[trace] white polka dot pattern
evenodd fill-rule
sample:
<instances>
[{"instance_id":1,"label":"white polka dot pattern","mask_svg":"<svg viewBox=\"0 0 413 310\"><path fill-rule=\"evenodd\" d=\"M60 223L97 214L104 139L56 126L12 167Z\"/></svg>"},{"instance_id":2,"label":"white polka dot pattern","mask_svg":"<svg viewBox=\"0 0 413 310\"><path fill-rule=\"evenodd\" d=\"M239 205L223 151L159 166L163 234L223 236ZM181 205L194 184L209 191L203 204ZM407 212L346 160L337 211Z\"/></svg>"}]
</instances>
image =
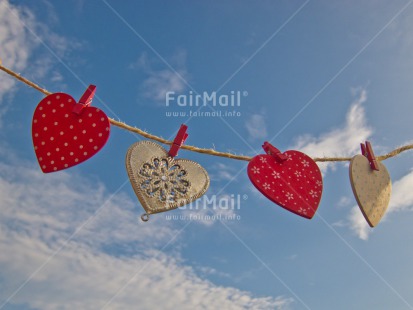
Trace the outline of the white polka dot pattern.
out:
<instances>
[{"instance_id":1,"label":"white polka dot pattern","mask_svg":"<svg viewBox=\"0 0 413 310\"><path fill-rule=\"evenodd\" d=\"M380 162L378 162L379 167L379 171L373 170L371 168L368 159L362 155L355 155L350 162L349 174L350 172L350 181L353 192L361 211L367 222L371 227L375 227L380 221L384 215L390 202L391 190L392 189L390 176L385 166Z\"/></svg>"},{"instance_id":2,"label":"white polka dot pattern","mask_svg":"<svg viewBox=\"0 0 413 310\"><path fill-rule=\"evenodd\" d=\"M321 173L316 163L310 157L303 153L293 150L284 152L288 159L279 163L270 155L257 155L248 163L248 175L252 183L262 194L275 203L291 212L306 218L311 219L315 213L321 200L323 185Z\"/></svg>"},{"instance_id":3,"label":"white polka dot pattern","mask_svg":"<svg viewBox=\"0 0 413 310\"><path fill-rule=\"evenodd\" d=\"M85 107L80 114L72 113L73 108L77 103L70 95L63 93L55 93L44 98L37 106L33 116L32 127L32 136L35 152L42 170L45 173L53 172L72 167L85 161L93 156L102 149L109 137L110 131L110 126L109 119L103 111L94 107Z\"/></svg>"}]
</instances>

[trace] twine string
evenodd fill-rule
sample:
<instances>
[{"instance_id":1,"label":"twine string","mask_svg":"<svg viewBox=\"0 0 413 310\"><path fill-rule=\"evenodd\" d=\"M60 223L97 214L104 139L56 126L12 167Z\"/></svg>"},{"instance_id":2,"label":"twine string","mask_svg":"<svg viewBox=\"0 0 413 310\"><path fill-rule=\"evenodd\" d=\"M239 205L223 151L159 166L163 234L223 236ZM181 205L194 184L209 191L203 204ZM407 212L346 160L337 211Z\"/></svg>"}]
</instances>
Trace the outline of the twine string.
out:
<instances>
[{"instance_id":1,"label":"twine string","mask_svg":"<svg viewBox=\"0 0 413 310\"><path fill-rule=\"evenodd\" d=\"M211 149L201 148L189 145L182 145L181 148L189 151L221 157L245 161L249 161L253 158L249 156L233 154L228 152L222 152ZM136 133L148 139L156 141L163 144L171 145L173 142L149 133L141 129L111 118L109 118L110 123L115 126L128 131ZM16 79L46 95L50 95L52 93L10 69L3 66L0 59L0 69ZM413 149L413 144L408 144L395 149L384 155L376 156L377 160L382 161L396 156L403 152ZM341 162L350 161L352 157L316 157L312 159L316 162Z\"/></svg>"}]
</instances>

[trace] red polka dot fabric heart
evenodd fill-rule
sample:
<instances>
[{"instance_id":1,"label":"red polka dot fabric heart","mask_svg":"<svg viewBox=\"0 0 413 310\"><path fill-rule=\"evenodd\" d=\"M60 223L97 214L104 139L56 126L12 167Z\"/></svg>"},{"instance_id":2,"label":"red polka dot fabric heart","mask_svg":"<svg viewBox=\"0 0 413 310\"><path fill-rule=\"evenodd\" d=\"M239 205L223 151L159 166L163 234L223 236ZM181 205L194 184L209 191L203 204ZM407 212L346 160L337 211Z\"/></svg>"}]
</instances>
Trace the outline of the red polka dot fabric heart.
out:
<instances>
[{"instance_id":1,"label":"red polka dot fabric heart","mask_svg":"<svg viewBox=\"0 0 413 310\"><path fill-rule=\"evenodd\" d=\"M275 159L273 155L259 155L254 157L248 164L248 176L255 187L270 200L291 212L308 219L313 217L317 209L321 199L323 185L321 173L316 163L309 157L305 154L294 150L290 150L282 154L286 159L282 161Z\"/></svg>"},{"instance_id":2,"label":"red polka dot fabric heart","mask_svg":"<svg viewBox=\"0 0 413 310\"><path fill-rule=\"evenodd\" d=\"M41 100L34 112L32 123L32 137L35 151L40 167L44 173L54 172L72 167L85 161L93 156L102 149L109 137L110 129L110 125L109 120L105 113L97 108L85 105L79 114L73 112L75 105L80 106L70 95L63 93L54 93Z\"/></svg>"}]
</instances>

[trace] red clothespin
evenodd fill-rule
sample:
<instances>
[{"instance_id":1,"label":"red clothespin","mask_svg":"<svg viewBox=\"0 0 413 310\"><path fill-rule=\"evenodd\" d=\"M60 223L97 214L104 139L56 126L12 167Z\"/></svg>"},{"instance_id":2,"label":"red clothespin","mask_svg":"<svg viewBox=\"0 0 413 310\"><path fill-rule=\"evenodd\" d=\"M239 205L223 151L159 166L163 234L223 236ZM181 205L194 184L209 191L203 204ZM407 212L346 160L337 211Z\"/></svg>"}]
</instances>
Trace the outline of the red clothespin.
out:
<instances>
[{"instance_id":1,"label":"red clothespin","mask_svg":"<svg viewBox=\"0 0 413 310\"><path fill-rule=\"evenodd\" d=\"M182 124L174 140L168 153L170 155L169 156L173 157L177 156L178 152L180 148L187 138L188 137L188 133L186 133L186 131L188 127L186 125Z\"/></svg>"},{"instance_id":2,"label":"red clothespin","mask_svg":"<svg viewBox=\"0 0 413 310\"><path fill-rule=\"evenodd\" d=\"M78 115L82 113L83 108L90 106L90 105L92 101L96 90L96 86L94 85L89 85L89 86L85 92L80 99L78 103L74 105L72 112L78 114Z\"/></svg>"},{"instance_id":3,"label":"red clothespin","mask_svg":"<svg viewBox=\"0 0 413 310\"><path fill-rule=\"evenodd\" d=\"M262 146L265 152L275 158L278 162L282 162L288 159L288 157L282 153L276 148L268 142L266 140Z\"/></svg>"},{"instance_id":4,"label":"red clothespin","mask_svg":"<svg viewBox=\"0 0 413 310\"><path fill-rule=\"evenodd\" d=\"M361 143L361 149L362 155L363 155L368 158L371 168L372 169L378 171L379 171L379 166L375 157L373 150L369 141L365 141L367 142L365 144Z\"/></svg>"}]
</instances>

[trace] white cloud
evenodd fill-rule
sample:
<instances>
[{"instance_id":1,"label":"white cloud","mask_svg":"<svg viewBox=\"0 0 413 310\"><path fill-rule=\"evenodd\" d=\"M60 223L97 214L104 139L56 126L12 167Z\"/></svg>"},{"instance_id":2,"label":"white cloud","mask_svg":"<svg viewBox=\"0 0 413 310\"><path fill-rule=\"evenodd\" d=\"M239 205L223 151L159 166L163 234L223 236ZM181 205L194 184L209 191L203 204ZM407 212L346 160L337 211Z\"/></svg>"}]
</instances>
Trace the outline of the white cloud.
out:
<instances>
[{"instance_id":1,"label":"white cloud","mask_svg":"<svg viewBox=\"0 0 413 310\"><path fill-rule=\"evenodd\" d=\"M143 82L142 90L145 97L153 99L157 101L165 101L167 91L168 92L174 92L179 93L183 91L186 87L185 83L183 82L182 77L186 74L182 71L174 72L170 70L164 69L166 70L155 71L151 72L149 77Z\"/></svg>"},{"instance_id":2,"label":"white cloud","mask_svg":"<svg viewBox=\"0 0 413 310\"><path fill-rule=\"evenodd\" d=\"M266 138L267 136L267 132L265 119L263 115L257 114L252 114L248 120L246 122L246 127L249 137L249 139L254 140L261 140Z\"/></svg>"},{"instance_id":3,"label":"white cloud","mask_svg":"<svg viewBox=\"0 0 413 310\"><path fill-rule=\"evenodd\" d=\"M392 188L392 193L390 201L389 206L385 215L381 221L381 223L392 213L398 211L408 211L413 210L413 171L404 176L400 179L393 183ZM348 219L348 225L353 232L360 238L364 240L368 239L369 235L373 230L369 227L362 214L358 206L354 206L351 210Z\"/></svg>"},{"instance_id":4,"label":"white cloud","mask_svg":"<svg viewBox=\"0 0 413 310\"><path fill-rule=\"evenodd\" d=\"M3 64L19 72L24 69L27 65L30 54L32 50L38 43L33 40L28 32L23 25L23 23L33 28L34 20L33 15L27 9L15 7L9 4L8 1L0 1L0 58L3 62ZM7 92L11 91L16 82L14 79L1 72L0 77L0 103ZM5 113L6 109L3 104L0 110L0 117Z\"/></svg>"},{"instance_id":5,"label":"white cloud","mask_svg":"<svg viewBox=\"0 0 413 310\"><path fill-rule=\"evenodd\" d=\"M335 157L352 156L360 152L360 143L368 139L372 135L372 130L367 124L365 114L365 110L362 104L367 100L367 92L363 89L357 89L357 97L352 103L347 113L345 124L340 128L334 129L318 137L319 138L309 135L300 136L292 149L297 149L307 154L312 157ZM333 168L335 164L331 163L318 163L323 172L326 172L328 167Z\"/></svg>"},{"instance_id":6,"label":"white cloud","mask_svg":"<svg viewBox=\"0 0 413 310\"><path fill-rule=\"evenodd\" d=\"M48 50L42 49L36 58L33 57L34 51L39 49L42 46L41 41L51 49L58 57L63 58L67 56L69 52L80 47L80 43L73 39L69 40L66 38L53 32L48 26L37 20L35 15L26 7L13 5L7 0L2 0L0 3L0 58L3 62L3 65L19 73L26 70L37 79L45 77L53 67L57 60L52 56ZM0 118L7 110L7 105L4 101L5 95L12 95L17 81L3 72L0 72ZM52 72L51 81L60 83L62 79L59 72Z\"/></svg>"},{"instance_id":7,"label":"white cloud","mask_svg":"<svg viewBox=\"0 0 413 310\"><path fill-rule=\"evenodd\" d=\"M358 206L353 206L350 211L350 212L348 216L349 223L348 225L353 232L361 239L363 240L367 240L371 229L367 223Z\"/></svg>"},{"instance_id":8,"label":"white cloud","mask_svg":"<svg viewBox=\"0 0 413 310\"><path fill-rule=\"evenodd\" d=\"M185 266L176 250L179 239L173 243L174 255L159 251L161 247L179 232L171 223L156 215L147 223L142 223L138 218L136 202L131 201L123 192L112 197L103 185L66 172L45 175L29 164L19 161L18 165L0 163L0 251L8 255L0 255L0 305L40 266L56 251L63 246L62 250L9 301L14 304L24 304L31 308L42 309L94 309L103 307L126 283L131 282L117 295L106 309L127 309L131 308L148 309L158 308L165 309L247 309L286 309L293 300L287 297L255 297L248 292L231 287L218 286L200 277L193 267ZM84 223L84 227L66 244L66 240ZM86 222L93 215L93 220Z\"/></svg>"},{"instance_id":9,"label":"white cloud","mask_svg":"<svg viewBox=\"0 0 413 310\"><path fill-rule=\"evenodd\" d=\"M411 210L413 206L413 190L412 192L413 184L413 171L411 171L400 179L393 183L392 188L392 193L387 213L391 212L400 211Z\"/></svg>"},{"instance_id":10,"label":"white cloud","mask_svg":"<svg viewBox=\"0 0 413 310\"><path fill-rule=\"evenodd\" d=\"M338 207L340 208L349 206L352 202L352 199L351 198L346 196L342 196L339 200L337 204L337 208Z\"/></svg>"},{"instance_id":11,"label":"white cloud","mask_svg":"<svg viewBox=\"0 0 413 310\"><path fill-rule=\"evenodd\" d=\"M7 0L0 2L0 28L1 58L10 62L11 66L17 70L23 69L26 65L31 49L39 43L34 41L24 26L24 24L30 27L35 27L35 19L31 12L23 7L18 7L10 5Z\"/></svg>"},{"instance_id":12,"label":"white cloud","mask_svg":"<svg viewBox=\"0 0 413 310\"><path fill-rule=\"evenodd\" d=\"M152 69L153 61L148 57L146 53L142 53L138 60L130 65L129 68L142 70L147 74L147 78L143 82L141 87L142 95L147 98L151 99L158 102L165 102L166 94L168 92L173 92L180 93L187 88L186 80L189 78L186 69L186 51L180 50L173 55L170 60L171 65L174 67L174 70L169 69Z\"/></svg>"},{"instance_id":13,"label":"white cloud","mask_svg":"<svg viewBox=\"0 0 413 310\"><path fill-rule=\"evenodd\" d=\"M216 181L235 181L234 178L239 171L234 167L228 164L219 163L215 163L210 167L209 171L209 175L211 180Z\"/></svg>"}]
</instances>

